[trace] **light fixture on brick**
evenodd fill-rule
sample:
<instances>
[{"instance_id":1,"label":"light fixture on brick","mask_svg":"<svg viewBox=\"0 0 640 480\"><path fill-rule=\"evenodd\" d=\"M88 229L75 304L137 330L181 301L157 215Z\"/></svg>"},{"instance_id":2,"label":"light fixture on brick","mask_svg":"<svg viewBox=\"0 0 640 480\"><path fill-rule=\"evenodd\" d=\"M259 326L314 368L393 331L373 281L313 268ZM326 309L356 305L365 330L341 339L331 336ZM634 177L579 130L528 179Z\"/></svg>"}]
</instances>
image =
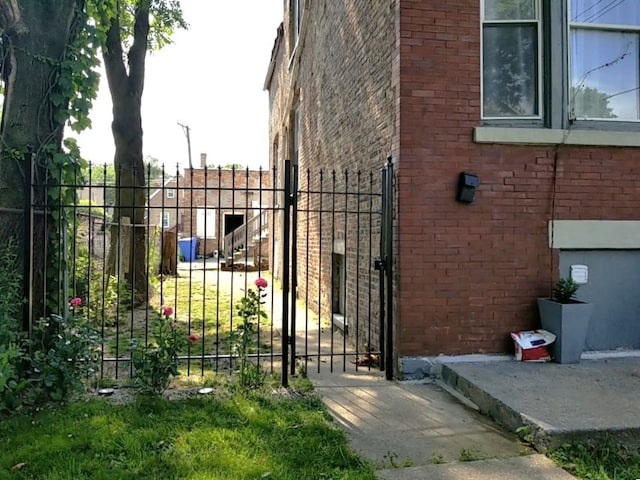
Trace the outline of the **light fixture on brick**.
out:
<instances>
[{"instance_id":1,"label":"light fixture on brick","mask_svg":"<svg viewBox=\"0 0 640 480\"><path fill-rule=\"evenodd\" d=\"M470 173L461 172L459 176L458 188L456 200L465 203L469 203L473 202L474 197L476 190L479 185L479 181L478 176Z\"/></svg>"}]
</instances>

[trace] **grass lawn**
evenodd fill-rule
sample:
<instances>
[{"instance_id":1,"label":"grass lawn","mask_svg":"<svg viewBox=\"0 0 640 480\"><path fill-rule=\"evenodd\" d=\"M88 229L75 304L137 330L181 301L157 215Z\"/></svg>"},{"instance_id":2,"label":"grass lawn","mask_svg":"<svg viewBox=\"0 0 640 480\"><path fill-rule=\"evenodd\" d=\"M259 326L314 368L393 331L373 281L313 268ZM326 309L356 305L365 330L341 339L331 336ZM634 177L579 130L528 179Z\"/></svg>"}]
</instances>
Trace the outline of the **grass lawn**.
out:
<instances>
[{"instance_id":1,"label":"grass lawn","mask_svg":"<svg viewBox=\"0 0 640 480\"><path fill-rule=\"evenodd\" d=\"M598 446L582 445L584 444L565 445L549 453L548 456L565 469L579 478L593 480L632 480L640 478L640 454L622 445L615 445L610 442L605 442Z\"/></svg>"},{"instance_id":2,"label":"grass lawn","mask_svg":"<svg viewBox=\"0 0 640 480\"><path fill-rule=\"evenodd\" d=\"M349 450L343 433L332 424L319 398L312 395L275 396L271 394L235 394L225 386L209 396L192 396L177 400L142 398L127 404L115 404L106 399L84 400L53 409L47 408L32 415L21 415L5 419L0 424L0 445L4 446L0 459L0 479L40 479L44 480L81 479L208 479L289 479L293 480L332 479L374 479L373 469Z\"/></svg>"},{"instance_id":3,"label":"grass lawn","mask_svg":"<svg viewBox=\"0 0 640 480\"><path fill-rule=\"evenodd\" d=\"M162 286L162 299L159 292L152 298L148 314L143 310L121 312L119 325L105 328L105 356L127 357L129 353L129 339L134 338L144 341L148 322L157 315L163 305L173 306L177 323L187 332L197 333L202 338L195 344L188 344L182 354L196 355L201 354L231 354L231 347L228 338L232 325L234 329L240 322L234 306L243 295L238 291L232 299L227 285L221 290L212 282L205 283L201 280L186 276L168 279ZM272 340L271 323L268 319L261 319L259 344L261 353L270 352ZM236 289L244 285L245 279L239 277L236 281ZM211 281L215 278L215 273L210 273ZM226 271L224 275L231 275Z\"/></svg>"}]
</instances>

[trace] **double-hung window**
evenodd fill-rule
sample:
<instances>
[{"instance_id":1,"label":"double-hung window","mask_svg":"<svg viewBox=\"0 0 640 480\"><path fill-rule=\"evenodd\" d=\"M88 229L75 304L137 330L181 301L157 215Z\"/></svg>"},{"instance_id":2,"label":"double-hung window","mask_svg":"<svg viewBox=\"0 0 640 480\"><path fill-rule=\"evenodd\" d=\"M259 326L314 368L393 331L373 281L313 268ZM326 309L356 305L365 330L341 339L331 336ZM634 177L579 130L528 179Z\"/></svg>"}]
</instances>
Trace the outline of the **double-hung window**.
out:
<instances>
[{"instance_id":1,"label":"double-hung window","mask_svg":"<svg viewBox=\"0 0 640 480\"><path fill-rule=\"evenodd\" d=\"M481 103L483 123L489 126L525 127L530 126L558 129L584 129L606 131L636 132L640 127L640 0L481 0L482 50Z\"/></svg>"},{"instance_id":2,"label":"double-hung window","mask_svg":"<svg viewBox=\"0 0 640 480\"><path fill-rule=\"evenodd\" d=\"M541 117L541 103L542 87L540 65L541 45L541 17L540 0L483 0L482 11L482 114L483 118L505 119L516 118L536 119Z\"/></svg>"},{"instance_id":3,"label":"double-hung window","mask_svg":"<svg viewBox=\"0 0 640 480\"><path fill-rule=\"evenodd\" d=\"M569 10L570 76L569 112L571 119L579 119L635 121L640 119L640 0L570 0Z\"/></svg>"}]
</instances>

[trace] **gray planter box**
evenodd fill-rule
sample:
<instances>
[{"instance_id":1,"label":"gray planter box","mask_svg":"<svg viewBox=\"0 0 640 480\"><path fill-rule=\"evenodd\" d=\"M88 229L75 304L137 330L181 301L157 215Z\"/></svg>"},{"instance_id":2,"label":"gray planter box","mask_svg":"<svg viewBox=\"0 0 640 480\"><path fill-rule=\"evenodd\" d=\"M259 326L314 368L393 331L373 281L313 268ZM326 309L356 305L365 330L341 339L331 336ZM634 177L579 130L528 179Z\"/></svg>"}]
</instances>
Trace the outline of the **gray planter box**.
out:
<instances>
[{"instance_id":1,"label":"gray planter box","mask_svg":"<svg viewBox=\"0 0 640 480\"><path fill-rule=\"evenodd\" d=\"M538 298L538 304L542 328L556 335L556 341L549 346L551 355L557 363L579 363L585 345L592 305L588 303L578 302L567 304L561 304L549 298Z\"/></svg>"}]
</instances>

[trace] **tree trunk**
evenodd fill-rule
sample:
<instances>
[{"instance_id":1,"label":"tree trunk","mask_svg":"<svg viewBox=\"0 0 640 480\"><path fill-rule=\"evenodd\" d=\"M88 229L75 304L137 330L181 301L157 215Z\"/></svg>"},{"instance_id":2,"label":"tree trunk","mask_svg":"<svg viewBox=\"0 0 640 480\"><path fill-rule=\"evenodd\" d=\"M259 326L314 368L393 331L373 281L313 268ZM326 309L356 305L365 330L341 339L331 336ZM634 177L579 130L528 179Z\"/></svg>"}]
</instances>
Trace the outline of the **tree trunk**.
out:
<instances>
[{"instance_id":1,"label":"tree trunk","mask_svg":"<svg viewBox=\"0 0 640 480\"><path fill-rule=\"evenodd\" d=\"M126 97L118 99L113 108L114 118L112 124L112 128L116 149L114 162L116 167L116 183L117 189L115 215L116 223L121 224L131 223L129 234L124 237L126 242L123 246L127 252L128 262L125 277L129 285L133 287L134 299L134 304L138 305L145 301L148 281L146 267L146 236L145 213L146 197L144 169L142 150L142 130L140 109L141 105L140 98Z\"/></svg>"},{"instance_id":2,"label":"tree trunk","mask_svg":"<svg viewBox=\"0 0 640 480\"><path fill-rule=\"evenodd\" d=\"M55 91L60 62L64 59L67 46L73 39L77 8L83 8L82 0L0 0L0 27L3 31L2 40L2 76L5 87L4 103L0 131L1 148L0 157L0 239L15 238L19 247L31 244L35 255L31 268L17 274L33 273L32 283L38 291L33 294L34 316L44 314L44 296L45 254L48 235L46 218L42 213L33 217L33 237L29 238L25 225L31 182L29 176L28 149L32 148L35 154L35 167L32 175L40 186L46 183L46 166L52 151L60 150L64 124L56 120L56 110L50 99L51 92ZM45 205L46 190L34 189L34 202L38 205ZM28 265L29 250L19 251L19 260ZM52 150L44 151L43 146L53 146ZM29 297L29 292L25 291L25 296Z\"/></svg>"},{"instance_id":3,"label":"tree trunk","mask_svg":"<svg viewBox=\"0 0 640 480\"><path fill-rule=\"evenodd\" d=\"M121 225L129 221L132 225L132 233L124 238L120 237L120 229L116 227L112 230L112 243L119 243L126 252L128 259L125 277L133 289L133 299L135 306L145 302L148 289L145 214L146 196L143 155L143 135L141 117L141 102L144 84L144 74L149 25L149 9L137 7L133 43L128 53L128 71L124 64L124 55L120 33L120 22L117 16L112 19L103 53L106 72L112 99L113 111L112 131L116 148L114 160L116 172L116 202L114 214L114 222Z\"/></svg>"}]
</instances>

